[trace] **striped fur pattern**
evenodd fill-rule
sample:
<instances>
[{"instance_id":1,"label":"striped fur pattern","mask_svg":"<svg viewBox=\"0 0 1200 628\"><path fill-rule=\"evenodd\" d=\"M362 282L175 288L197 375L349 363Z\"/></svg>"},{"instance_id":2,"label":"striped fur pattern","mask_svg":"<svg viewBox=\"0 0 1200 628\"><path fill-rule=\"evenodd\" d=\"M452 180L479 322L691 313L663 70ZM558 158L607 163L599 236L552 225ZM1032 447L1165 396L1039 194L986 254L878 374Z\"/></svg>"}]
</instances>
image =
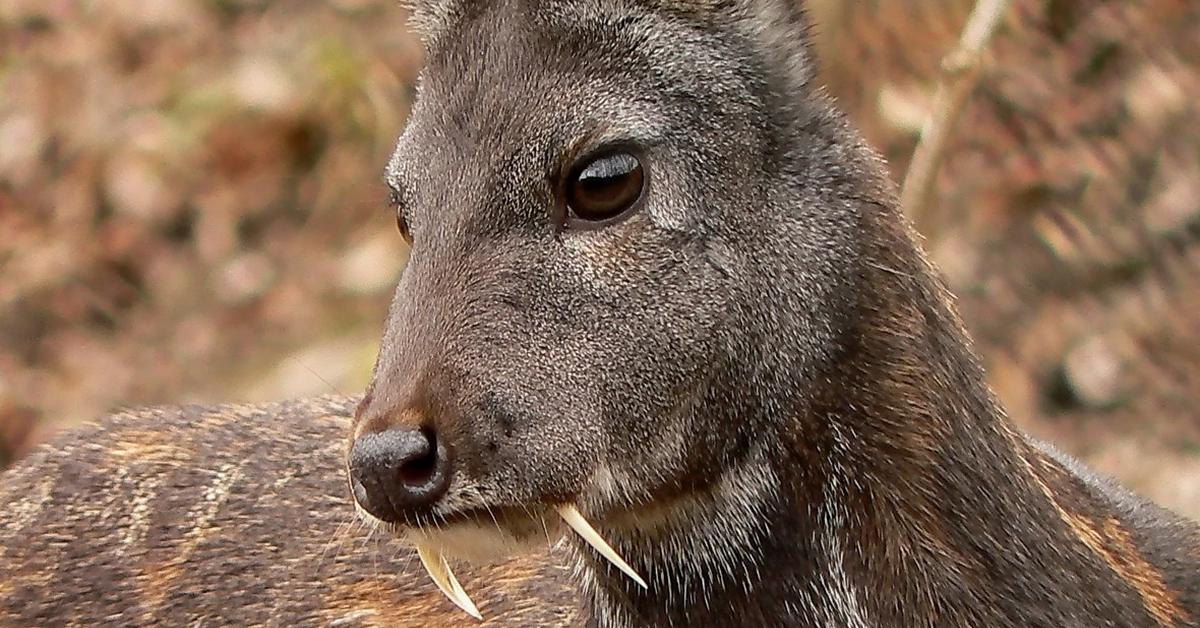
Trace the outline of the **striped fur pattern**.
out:
<instances>
[{"instance_id":1,"label":"striped fur pattern","mask_svg":"<svg viewBox=\"0 0 1200 628\"><path fill-rule=\"evenodd\" d=\"M37 451L0 479L0 625L151 626L369 626L412 627L460 625L465 617L429 584L411 549L366 526L355 514L342 470L345 438L356 399L326 397L278 404L163 408L124 412L72 432ZM475 597L488 611L486 626L566 626L583 624L561 548L488 568L461 570Z\"/></svg>"}]
</instances>

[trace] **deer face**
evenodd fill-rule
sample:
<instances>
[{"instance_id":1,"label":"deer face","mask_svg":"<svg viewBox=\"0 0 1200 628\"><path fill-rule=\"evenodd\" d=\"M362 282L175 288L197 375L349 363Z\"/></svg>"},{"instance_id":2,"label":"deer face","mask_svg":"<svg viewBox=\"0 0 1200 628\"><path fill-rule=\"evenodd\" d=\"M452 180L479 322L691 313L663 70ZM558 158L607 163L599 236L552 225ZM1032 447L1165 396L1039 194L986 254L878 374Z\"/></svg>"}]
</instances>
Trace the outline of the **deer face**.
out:
<instances>
[{"instance_id":1,"label":"deer face","mask_svg":"<svg viewBox=\"0 0 1200 628\"><path fill-rule=\"evenodd\" d=\"M781 89L808 73L802 52L758 42L761 30L721 3L565 2L476 3L425 8L433 31L417 104L386 173L412 254L397 289L371 386L355 422L349 469L357 504L371 516L446 553L479 559L554 533L547 521L560 505L575 505L608 523L709 486L775 428L710 410L734 405L760 365L746 365L747 357L772 351L758 345L747 311L775 315L758 300L781 292L772 273L792 274L779 304L820 351L826 264L805 264L834 239L835 224L813 203L781 216L770 192L784 175L774 119ZM792 56L784 76L768 68L770 56Z\"/></svg>"}]
</instances>

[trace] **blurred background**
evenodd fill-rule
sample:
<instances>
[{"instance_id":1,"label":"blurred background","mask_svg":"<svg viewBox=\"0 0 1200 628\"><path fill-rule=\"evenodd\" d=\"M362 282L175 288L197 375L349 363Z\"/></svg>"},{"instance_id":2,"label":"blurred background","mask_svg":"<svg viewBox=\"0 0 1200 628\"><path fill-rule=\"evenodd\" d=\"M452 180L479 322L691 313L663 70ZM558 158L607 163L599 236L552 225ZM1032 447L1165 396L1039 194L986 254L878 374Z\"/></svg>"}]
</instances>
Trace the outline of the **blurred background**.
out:
<instances>
[{"instance_id":1,"label":"blurred background","mask_svg":"<svg viewBox=\"0 0 1200 628\"><path fill-rule=\"evenodd\" d=\"M397 0L6 0L0 4L0 467L54 431L121 406L164 403L260 400L362 390L368 379L388 299L406 254L386 205L381 172L407 114L421 52ZM946 275L987 363L993 385L1018 423L1166 505L1200 519L1200 3L1178 0L1013 0L990 46L981 80L948 146L932 206L921 219L929 250ZM972 0L810 0L825 84L902 179L935 90L941 58L956 45Z\"/></svg>"}]
</instances>

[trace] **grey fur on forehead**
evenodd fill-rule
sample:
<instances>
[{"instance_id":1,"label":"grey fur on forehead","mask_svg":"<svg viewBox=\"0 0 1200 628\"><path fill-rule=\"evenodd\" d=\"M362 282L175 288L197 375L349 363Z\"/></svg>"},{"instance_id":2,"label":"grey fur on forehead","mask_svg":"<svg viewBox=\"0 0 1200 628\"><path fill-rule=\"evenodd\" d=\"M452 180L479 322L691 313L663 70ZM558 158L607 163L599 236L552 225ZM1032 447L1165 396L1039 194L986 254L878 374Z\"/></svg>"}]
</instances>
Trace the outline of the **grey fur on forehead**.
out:
<instances>
[{"instance_id":1,"label":"grey fur on forehead","mask_svg":"<svg viewBox=\"0 0 1200 628\"><path fill-rule=\"evenodd\" d=\"M758 4L791 4L784 0L693 0L515 0L526 6L532 5L536 9L561 10L600 8L646 8L671 13L688 15L699 18L707 16L726 16ZM414 23L422 33L431 34L449 27L455 19L461 17L467 7L475 8L505 0L406 0L402 3L412 14Z\"/></svg>"},{"instance_id":2,"label":"grey fur on forehead","mask_svg":"<svg viewBox=\"0 0 1200 628\"><path fill-rule=\"evenodd\" d=\"M412 13L415 23L423 30L434 30L444 28L456 18L462 15L467 7L476 8L499 2L518 2L523 5L559 11L573 9L606 8L647 9L702 19L706 17L727 17L757 13L773 13L781 10L796 17L803 16L803 11L797 3L791 0L405 0L401 3Z\"/></svg>"},{"instance_id":3,"label":"grey fur on forehead","mask_svg":"<svg viewBox=\"0 0 1200 628\"><path fill-rule=\"evenodd\" d=\"M769 66L786 69L797 83L789 87L796 88L806 85L816 74L816 60L810 49L809 22L802 3L797 0L404 0L411 14L410 24L429 48L439 47L465 17L495 8L502 12L546 13L560 20L573 18L594 19L609 15L616 19L643 12L703 24L710 23L731 24L747 38L758 42Z\"/></svg>"},{"instance_id":4,"label":"grey fur on forehead","mask_svg":"<svg viewBox=\"0 0 1200 628\"><path fill-rule=\"evenodd\" d=\"M687 18L703 22L708 21L749 20L757 23L761 27L784 26L790 29L800 25L802 32L792 31L797 36L803 35L807 22L803 8L793 0L405 0L401 3L411 12L411 24L426 39L436 39L467 14L468 10L482 11L498 4L507 4L509 9L521 7L534 12L544 11L561 14L577 13L590 16L605 13L625 14L640 10Z\"/></svg>"}]
</instances>

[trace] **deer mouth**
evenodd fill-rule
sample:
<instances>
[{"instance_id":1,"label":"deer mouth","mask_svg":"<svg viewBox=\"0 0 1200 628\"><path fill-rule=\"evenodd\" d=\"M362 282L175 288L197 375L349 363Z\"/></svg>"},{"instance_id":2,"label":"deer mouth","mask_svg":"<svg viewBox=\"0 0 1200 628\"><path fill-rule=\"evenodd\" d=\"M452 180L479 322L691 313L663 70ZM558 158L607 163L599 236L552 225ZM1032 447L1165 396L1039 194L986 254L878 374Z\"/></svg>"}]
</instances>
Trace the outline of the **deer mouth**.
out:
<instances>
[{"instance_id":1,"label":"deer mouth","mask_svg":"<svg viewBox=\"0 0 1200 628\"><path fill-rule=\"evenodd\" d=\"M487 563L520 551L544 539L548 547L564 534L563 526L570 530L602 557L643 588L648 588L647 583L612 547L597 531L574 504L566 503L551 507L473 507L438 516L414 525L394 524L390 526L396 534L412 542L422 564L437 587L451 602L473 617L482 619L481 613L453 573L450 560L457 559L475 563ZM370 519L376 519L360 509L360 514Z\"/></svg>"}]
</instances>

